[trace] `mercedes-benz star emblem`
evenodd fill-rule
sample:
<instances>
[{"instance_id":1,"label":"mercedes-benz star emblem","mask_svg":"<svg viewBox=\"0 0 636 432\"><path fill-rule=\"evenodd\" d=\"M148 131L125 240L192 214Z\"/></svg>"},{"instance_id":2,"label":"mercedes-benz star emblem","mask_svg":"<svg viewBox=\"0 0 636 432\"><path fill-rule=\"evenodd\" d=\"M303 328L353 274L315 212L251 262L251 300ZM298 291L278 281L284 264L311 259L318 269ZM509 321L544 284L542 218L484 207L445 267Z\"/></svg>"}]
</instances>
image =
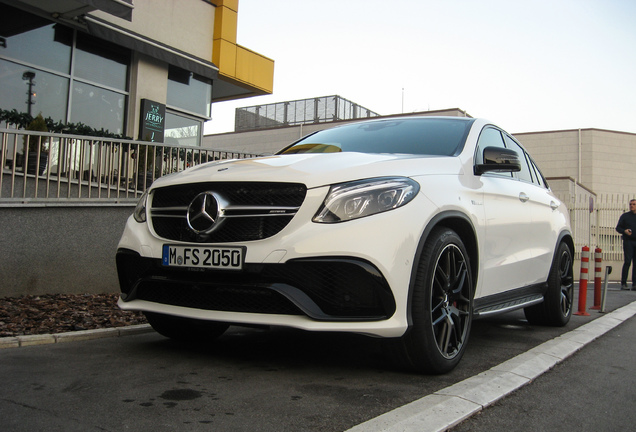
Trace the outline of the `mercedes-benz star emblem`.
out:
<instances>
[{"instance_id":1,"label":"mercedes-benz star emblem","mask_svg":"<svg viewBox=\"0 0 636 432\"><path fill-rule=\"evenodd\" d=\"M212 192L207 191L199 194L193 199L188 208L187 215L187 223L191 230L198 234L208 234L216 228L219 217L222 211L220 207L221 206L220 199Z\"/></svg>"}]
</instances>

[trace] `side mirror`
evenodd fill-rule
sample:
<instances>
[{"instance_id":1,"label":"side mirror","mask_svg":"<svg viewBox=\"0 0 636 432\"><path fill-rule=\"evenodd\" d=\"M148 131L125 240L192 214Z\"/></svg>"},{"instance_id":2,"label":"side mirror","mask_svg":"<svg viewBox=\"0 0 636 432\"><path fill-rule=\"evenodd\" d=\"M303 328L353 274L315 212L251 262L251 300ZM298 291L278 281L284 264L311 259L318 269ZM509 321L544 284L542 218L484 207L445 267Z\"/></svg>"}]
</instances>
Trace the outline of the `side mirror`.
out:
<instances>
[{"instance_id":1,"label":"side mirror","mask_svg":"<svg viewBox=\"0 0 636 432\"><path fill-rule=\"evenodd\" d=\"M517 152L511 149L496 147L486 147L483 151L483 163L475 166L474 170L476 175L480 175L489 172L517 172L521 171L521 164L519 156Z\"/></svg>"}]
</instances>

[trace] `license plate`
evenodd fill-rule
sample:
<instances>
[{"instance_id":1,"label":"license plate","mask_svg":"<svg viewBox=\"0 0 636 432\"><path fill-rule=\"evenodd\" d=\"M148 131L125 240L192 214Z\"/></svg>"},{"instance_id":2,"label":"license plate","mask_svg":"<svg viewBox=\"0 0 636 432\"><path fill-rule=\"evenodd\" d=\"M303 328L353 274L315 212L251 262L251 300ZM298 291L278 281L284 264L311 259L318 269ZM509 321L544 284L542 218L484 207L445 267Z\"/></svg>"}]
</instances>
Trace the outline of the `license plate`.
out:
<instances>
[{"instance_id":1,"label":"license plate","mask_svg":"<svg viewBox=\"0 0 636 432\"><path fill-rule=\"evenodd\" d=\"M244 254L244 248L234 247L207 247L187 246L163 245L162 262L164 266L186 267L219 269L231 269L238 270L242 269Z\"/></svg>"}]
</instances>

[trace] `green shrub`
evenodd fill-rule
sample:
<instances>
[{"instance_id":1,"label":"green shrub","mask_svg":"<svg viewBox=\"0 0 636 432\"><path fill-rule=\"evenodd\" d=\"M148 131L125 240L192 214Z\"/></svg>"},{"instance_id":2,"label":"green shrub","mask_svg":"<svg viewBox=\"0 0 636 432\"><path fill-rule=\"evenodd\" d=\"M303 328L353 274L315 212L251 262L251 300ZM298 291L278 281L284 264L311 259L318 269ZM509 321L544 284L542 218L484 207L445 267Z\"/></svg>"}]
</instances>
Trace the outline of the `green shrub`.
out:
<instances>
[{"instance_id":1,"label":"green shrub","mask_svg":"<svg viewBox=\"0 0 636 432\"><path fill-rule=\"evenodd\" d=\"M35 135L25 136L25 142L28 137L28 152L34 153L38 151L38 142L40 145L40 153L46 153L47 151L46 144L48 140L48 137L42 137ZM41 113L26 126L25 130L29 131L38 132L48 132L48 128L46 123Z\"/></svg>"}]
</instances>

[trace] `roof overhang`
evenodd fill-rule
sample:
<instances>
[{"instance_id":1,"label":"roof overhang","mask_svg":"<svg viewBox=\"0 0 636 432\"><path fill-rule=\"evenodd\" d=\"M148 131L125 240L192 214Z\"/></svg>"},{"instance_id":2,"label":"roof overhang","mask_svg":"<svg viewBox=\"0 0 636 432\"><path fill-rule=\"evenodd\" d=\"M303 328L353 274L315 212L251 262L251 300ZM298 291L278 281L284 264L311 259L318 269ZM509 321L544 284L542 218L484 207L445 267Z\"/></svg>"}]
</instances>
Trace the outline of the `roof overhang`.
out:
<instances>
[{"instance_id":1,"label":"roof overhang","mask_svg":"<svg viewBox=\"0 0 636 432\"><path fill-rule=\"evenodd\" d=\"M98 10L132 22L133 0L30 0L19 0L12 3L16 6L20 4L26 5L30 8L39 10L44 14L56 19L72 19L78 16Z\"/></svg>"}]
</instances>

